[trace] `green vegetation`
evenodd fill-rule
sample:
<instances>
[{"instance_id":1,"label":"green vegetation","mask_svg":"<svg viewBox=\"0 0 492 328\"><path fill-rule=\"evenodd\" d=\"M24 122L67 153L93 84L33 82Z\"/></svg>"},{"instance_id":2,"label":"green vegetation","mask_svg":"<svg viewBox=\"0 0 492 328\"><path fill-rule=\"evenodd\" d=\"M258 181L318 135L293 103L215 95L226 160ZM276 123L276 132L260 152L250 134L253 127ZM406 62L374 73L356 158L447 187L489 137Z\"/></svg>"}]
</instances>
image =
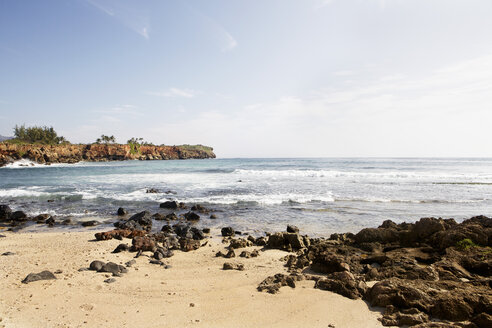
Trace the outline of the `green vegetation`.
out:
<instances>
[{"instance_id":1,"label":"green vegetation","mask_svg":"<svg viewBox=\"0 0 492 328\"><path fill-rule=\"evenodd\" d=\"M144 141L144 139L142 138L137 138L133 137L127 141L127 144L136 144L140 145L153 146L154 144L150 142Z\"/></svg>"},{"instance_id":2,"label":"green vegetation","mask_svg":"<svg viewBox=\"0 0 492 328\"><path fill-rule=\"evenodd\" d=\"M59 136L53 127L42 126L37 126L27 127L24 125L18 126L16 125L14 129L14 139L6 140L6 142L14 144L38 144L55 145L65 143L69 143L63 136Z\"/></svg>"},{"instance_id":3,"label":"green vegetation","mask_svg":"<svg viewBox=\"0 0 492 328\"><path fill-rule=\"evenodd\" d=\"M108 144L115 143L116 141L114 136L113 135L109 136L107 136L103 134L101 137L96 139L96 143L98 144L105 143L103 144Z\"/></svg>"},{"instance_id":4,"label":"green vegetation","mask_svg":"<svg viewBox=\"0 0 492 328\"><path fill-rule=\"evenodd\" d=\"M149 142L144 141L144 139L142 138L137 138L133 137L127 141L127 144L130 145L130 152L131 154L135 154L140 153L140 148L142 145L149 146L153 146L153 144Z\"/></svg>"},{"instance_id":5,"label":"green vegetation","mask_svg":"<svg viewBox=\"0 0 492 328\"><path fill-rule=\"evenodd\" d=\"M478 245L474 243L471 239L465 238L467 239L460 240L462 241L457 242L456 247L461 250L466 250L472 247L478 247Z\"/></svg>"},{"instance_id":6,"label":"green vegetation","mask_svg":"<svg viewBox=\"0 0 492 328\"><path fill-rule=\"evenodd\" d=\"M185 144L180 146L178 146L185 150L195 151L198 150L206 152L212 152L213 150L213 148L199 144L197 145L193 145Z\"/></svg>"}]
</instances>

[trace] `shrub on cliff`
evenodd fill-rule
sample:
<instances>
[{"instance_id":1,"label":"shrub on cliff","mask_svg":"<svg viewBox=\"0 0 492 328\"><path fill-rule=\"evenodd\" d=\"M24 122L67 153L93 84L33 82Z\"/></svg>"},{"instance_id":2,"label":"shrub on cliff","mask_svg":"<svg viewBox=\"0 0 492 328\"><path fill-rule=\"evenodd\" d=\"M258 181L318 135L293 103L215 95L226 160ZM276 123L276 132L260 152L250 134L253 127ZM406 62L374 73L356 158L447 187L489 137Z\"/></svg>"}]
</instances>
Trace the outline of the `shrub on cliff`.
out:
<instances>
[{"instance_id":1,"label":"shrub on cliff","mask_svg":"<svg viewBox=\"0 0 492 328\"><path fill-rule=\"evenodd\" d=\"M115 137L113 135L109 136L107 136L103 134L101 137L96 139L96 143L99 144L103 143L107 144L114 143L116 142Z\"/></svg>"},{"instance_id":2,"label":"shrub on cliff","mask_svg":"<svg viewBox=\"0 0 492 328\"><path fill-rule=\"evenodd\" d=\"M53 127L39 126L25 127L25 125L18 126L16 125L14 129L14 139L9 140L8 142L15 143L35 143L46 144L51 145L56 144L69 143L63 136L59 136Z\"/></svg>"}]
</instances>

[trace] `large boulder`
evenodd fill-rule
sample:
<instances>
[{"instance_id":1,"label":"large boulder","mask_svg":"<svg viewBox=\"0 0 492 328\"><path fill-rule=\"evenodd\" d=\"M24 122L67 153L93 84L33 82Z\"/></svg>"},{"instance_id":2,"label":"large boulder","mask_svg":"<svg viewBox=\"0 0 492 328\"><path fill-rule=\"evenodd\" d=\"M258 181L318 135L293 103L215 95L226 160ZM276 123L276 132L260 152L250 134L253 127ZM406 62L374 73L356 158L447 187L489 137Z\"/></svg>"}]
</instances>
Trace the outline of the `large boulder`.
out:
<instances>
[{"instance_id":1,"label":"large boulder","mask_svg":"<svg viewBox=\"0 0 492 328\"><path fill-rule=\"evenodd\" d=\"M332 273L337 272L350 271L350 266L346 263L342 257L328 253L321 253L312 260L311 269L316 272L323 273Z\"/></svg>"},{"instance_id":2,"label":"large boulder","mask_svg":"<svg viewBox=\"0 0 492 328\"><path fill-rule=\"evenodd\" d=\"M235 235L235 230L231 227L223 227L221 230L221 235L224 237L231 237Z\"/></svg>"},{"instance_id":3,"label":"large boulder","mask_svg":"<svg viewBox=\"0 0 492 328\"><path fill-rule=\"evenodd\" d=\"M11 208L7 205L0 205L0 221L8 221L12 212Z\"/></svg>"},{"instance_id":4,"label":"large boulder","mask_svg":"<svg viewBox=\"0 0 492 328\"><path fill-rule=\"evenodd\" d=\"M392 228L366 228L357 233L354 237L356 244L369 243L373 243L378 242L384 244L395 242L399 240L399 234L397 230Z\"/></svg>"},{"instance_id":5,"label":"large boulder","mask_svg":"<svg viewBox=\"0 0 492 328\"><path fill-rule=\"evenodd\" d=\"M16 211L10 214L10 220L14 221L18 221L22 222L23 221L27 221L28 219L28 217L26 213L22 211Z\"/></svg>"},{"instance_id":6,"label":"large boulder","mask_svg":"<svg viewBox=\"0 0 492 328\"><path fill-rule=\"evenodd\" d=\"M179 207L179 205L177 201L167 201L160 204L160 208L171 209L178 209Z\"/></svg>"},{"instance_id":7,"label":"large boulder","mask_svg":"<svg viewBox=\"0 0 492 328\"><path fill-rule=\"evenodd\" d=\"M336 272L329 275L325 278L320 279L316 282L315 287L316 288L324 290L328 290L349 298L354 299L358 299L362 297L365 293L368 288L365 282L356 280L353 274L344 270L343 272Z\"/></svg>"},{"instance_id":8,"label":"large boulder","mask_svg":"<svg viewBox=\"0 0 492 328\"><path fill-rule=\"evenodd\" d=\"M114 224L116 228L127 230L143 230L150 231L152 227L152 217L149 211L143 211L134 215L125 221L119 221Z\"/></svg>"},{"instance_id":9,"label":"large boulder","mask_svg":"<svg viewBox=\"0 0 492 328\"><path fill-rule=\"evenodd\" d=\"M411 309L415 309L419 312L426 313L429 317L442 320L457 321L461 321L470 320L477 315L484 313L492 313L492 297L488 286L468 286L464 289L461 282L441 281L404 280L396 278L391 278L377 283L366 292L365 299L373 306L378 306L387 308L392 310L387 313L394 314L395 311L402 313Z\"/></svg>"},{"instance_id":10,"label":"large boulder","mask_svg":"<svg viewBox=\"0 0 492 328\"><path fill-rule=\"evenodd\" d=\"M268 237L267 246L269 248L279 249L289 251L298 250L309 246L309 238L300 235L296 233L279 232L273 234Z\"/></svg>"},{"instance_id":11,"label":"large boulder","mask_svg":"<svg viewBox=\"0 0 492 328\"><path fill-rule=\"evenodd\" d=\"M412 233L416 239L424 239L428 237L437 232L446 230L444 220L440 219L432 218L422 218L416 222L412 229Z\"/></svg>"},{"instance_id":12,"label":"large boulder","mask_svg":"<svg viewBox=\"0 0 492 328\"><path fill-rule=\"evenodd\" d=\"M156 249L157 245L156 241L152 238L148 236L144 236L142 237L134 237L132 240L132 246L130 250L133 251L149 251L154 252Z\"/></svg>"}]
</instances>

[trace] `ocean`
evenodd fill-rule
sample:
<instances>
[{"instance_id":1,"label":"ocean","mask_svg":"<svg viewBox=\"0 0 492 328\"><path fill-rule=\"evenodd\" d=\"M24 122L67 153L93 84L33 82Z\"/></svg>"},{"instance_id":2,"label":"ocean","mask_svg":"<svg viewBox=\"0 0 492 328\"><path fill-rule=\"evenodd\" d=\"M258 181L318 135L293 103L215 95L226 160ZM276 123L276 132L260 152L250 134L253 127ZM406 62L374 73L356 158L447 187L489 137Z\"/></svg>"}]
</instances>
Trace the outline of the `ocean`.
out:
<instances>
[{"instance_id":1,"label":"ocean","mask_svg":"<svg viewBox=\"0 0 492 328\"><path fill-rule=\"evenodd\" d=\"M458 221L477 215L492 215L492 159L469 158L286 158L282 159L218 159L162 161L136 161L42 165L19 162L0 169L0 204L8 204L14 210L23 210L30 215L48 213L60 219L70 218L74 221L95 217L107 224L117 219L115 214L118 207L124 207L131 213L145 210L167 214L169 210L159 209L159 203L168 200L175 200L189 204L200 204L212 210L218 219L212 219L203 214L198 226L217 228L231 225L237 230L259 235L265 231L284 231L287 224L295 224L304 233L316 236L327 236L334 232L356 232L365 227L375 227L385 220L390 219L398 223L415 221L422 217L454 218ZM151 188L158 189L160 193L146 193Z\"/></svg>"}]
</instances>

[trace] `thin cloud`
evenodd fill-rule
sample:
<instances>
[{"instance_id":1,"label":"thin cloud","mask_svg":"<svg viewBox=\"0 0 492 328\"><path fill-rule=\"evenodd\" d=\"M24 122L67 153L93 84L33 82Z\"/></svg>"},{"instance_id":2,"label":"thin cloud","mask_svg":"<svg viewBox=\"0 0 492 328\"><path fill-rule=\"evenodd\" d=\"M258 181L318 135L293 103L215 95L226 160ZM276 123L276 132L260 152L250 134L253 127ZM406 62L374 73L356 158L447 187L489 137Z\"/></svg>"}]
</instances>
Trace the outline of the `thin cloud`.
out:
<instances>
[{"instance_id":1,"label":"thin cloud","mask_svg":"<svg viewBox=\"0 0 492 328\"><path fill-rule=\"evenodd\" d=\"M193 7L188 3L184 3L186 7L194 14L201 18L201 20L205 22L213 32L216 39L218 39L221 44L220 48L222 52L227 52L232 50L236 48L239 44L238 42L229 31L215 20Z\"/></svg>"},{"instance_id":2,"label":"thin cloud","mask_svg":"<svg viewBox=\"0 0 492 328\"><path fill-rule=\"evenodd\" d=\"M226 40L226 44L222 49L223 52L231 51L233 49L237 47L238 43L232 36L232 35L225 30L223 30L224 36Z\"/></svg>"},{"instance_id":3,"label":"thin cloud","mask_svg":"<svg viewBox=\"0 0 492 328\"><path fill-rule=\"evenodd\" d=\"M173 87L165 91L159 92L146 92L146 94L154 96L163 97L170 97L189 98L194 98L197 94L197 92L193 90L187 89L181 89Z\"/></svg>"},{"instance_id":4,"label":"thin cloud","mask_svg":"<svg viewBox=\"0 0 492 328\"><path fill-rule=\"evenodd\" d=\"M135 14L135 9L127 7L120 1L117 2L109 0L104 1L88 0L84 0L89 4L103 13L113 18L121 23L128 28L132 30L147 40L151 39L150 38L150 25L148 17Z\"/></svg>"},{"instance_id":5,"label":"thin cloud","mask_svg":"<svg viewBox=\"0 0 492 328\"><path fill-rule=\"evenodd\" d=\"M87 2L104 13L110 16L114 16L115 15L113 10L109 9L97 2L92 0L86 0Z\"/></svg>"}]
</instances>

